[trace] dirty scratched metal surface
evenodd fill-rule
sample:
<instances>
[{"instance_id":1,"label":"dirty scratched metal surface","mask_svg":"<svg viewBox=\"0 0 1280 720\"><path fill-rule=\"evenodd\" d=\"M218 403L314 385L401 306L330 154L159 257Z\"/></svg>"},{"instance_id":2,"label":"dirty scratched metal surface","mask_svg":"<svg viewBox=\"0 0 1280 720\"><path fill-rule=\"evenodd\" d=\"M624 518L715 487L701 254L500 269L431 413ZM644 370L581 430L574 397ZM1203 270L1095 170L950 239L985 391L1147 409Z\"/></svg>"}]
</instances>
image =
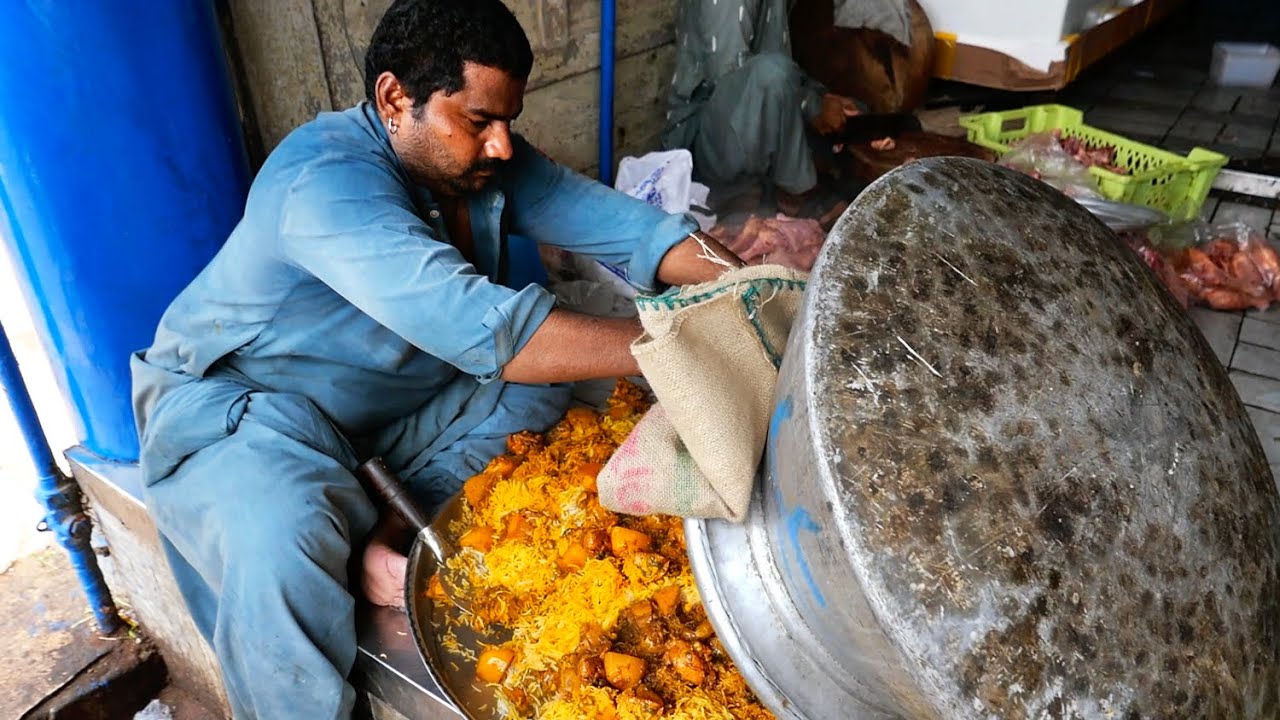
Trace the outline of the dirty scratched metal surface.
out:
<instances>
[{"instance_id":1,"label":"dirty scratched metal surface","mask_svg":"<svg viewBox=\"0 0 1280 720\"><path fill-rule=\"evenodd\" d=\"M829 659L814 663L849 695L833 705L902 717L1033 718L1273 717L1280 702L1280 503L1265 457L1226 376L1192 323L1133 256L1081 208L1047 187L993 165L952 158L911 163L871 186L833 229L784 364L759 527L784 591L772 594L795 653ZM804 688L789 687L785 704L805 705Z\"/></svg>"}]
</instances>

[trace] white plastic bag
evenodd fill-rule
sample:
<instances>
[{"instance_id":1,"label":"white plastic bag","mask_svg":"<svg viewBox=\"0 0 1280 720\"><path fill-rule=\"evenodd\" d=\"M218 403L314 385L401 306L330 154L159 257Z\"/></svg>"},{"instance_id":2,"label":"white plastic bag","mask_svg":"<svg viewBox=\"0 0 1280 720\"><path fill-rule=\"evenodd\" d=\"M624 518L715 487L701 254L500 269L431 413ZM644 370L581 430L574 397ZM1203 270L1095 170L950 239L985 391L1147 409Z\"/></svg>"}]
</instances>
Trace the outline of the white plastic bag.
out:
<instances>
[{"instance_id":1,"label":"white plastic bag","mask_svg":"<svg viewBox=\"0 0 1280 720\"><path fill-rule=\"evenodd\" d=\"M172 709L167 705L158 699L153 699L145 708L135 714L133 720L173 720Z\"/></svg>"},{"instance_id":2,"label":"white plastic bag","mask_svg":"<svg viewBox=\"0 0 1280 720\"><path fill-rule=\"evenodd\" d=\"M624 269L563 250L545 247L539 250L550 277L550 288L557 296L561 307L593 315L616 316L634 316L636 291L629 283ZM701 214L696 208L706 203L709 190L706 186L692 181L693 160L688 150L678 150L650 153L640 157L626 157L621 160L614 188L669 213L690 213L704 231L714 226L716 219L714 215Z\"/></svg>"},{"instance_id":3,"label":"white plastic bag","mask_svg":"<svg viewBox=\"0 0 1280 720\"><path fill-rule=\"evenodd\" d=\"M616 189L670 213L689 213L697 220L702 230L706 231L715 225L716 217L705 211L709 188L692 180L693 162L691 153L683 148L669 151L653 152L640 157L624 157L620 163L615 184Z\"/></svg>"}]
</instances>

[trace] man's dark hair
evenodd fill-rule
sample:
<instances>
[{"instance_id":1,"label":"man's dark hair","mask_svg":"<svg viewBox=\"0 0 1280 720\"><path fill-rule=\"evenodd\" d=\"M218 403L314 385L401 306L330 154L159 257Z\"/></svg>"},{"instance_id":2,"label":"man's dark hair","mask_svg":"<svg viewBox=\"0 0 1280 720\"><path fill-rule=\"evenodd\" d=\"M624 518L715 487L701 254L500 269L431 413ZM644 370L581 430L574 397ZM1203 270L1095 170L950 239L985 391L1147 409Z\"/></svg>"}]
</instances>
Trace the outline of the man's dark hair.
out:
<instances>
[{"instance_id":1,"label":"man's dark hair","mask_svg":"<svg viewBox=\"0 0 1280 720\"><path fill-rule=\"evenodd\" d=\"M527 36L511 11L499 0L396 0L379 21L365 57L365 88L367 98L373 102L376 80L381 73L389 71L397 77L417 106L424 104L435 91L442 90L449 95L463 88L463 64L468 61L502 70L514 78L527 80L532 67L533 55Z\"/></svg>"}]
</instances>

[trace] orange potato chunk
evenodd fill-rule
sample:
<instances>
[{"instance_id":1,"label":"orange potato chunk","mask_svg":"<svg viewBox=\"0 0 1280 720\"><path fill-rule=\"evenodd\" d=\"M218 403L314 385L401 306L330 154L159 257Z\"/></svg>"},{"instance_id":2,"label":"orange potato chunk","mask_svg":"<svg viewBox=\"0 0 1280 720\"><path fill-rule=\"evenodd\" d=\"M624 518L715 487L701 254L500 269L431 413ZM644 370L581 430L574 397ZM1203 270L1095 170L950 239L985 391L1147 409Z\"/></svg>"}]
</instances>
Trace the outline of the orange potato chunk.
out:
<instances>
[{"instance_id":1,"label":"orange potato chunk","mask_svg":"<svg viewBox=\"0 0 1280 720\"><path fill-rule=\"evenodd\" d=\"M439 576L439 571L431 575L428 582L427 588L425 593L427 598L434 601L447 601L448 597L444 589Z\"/></svg>"},{"instance_id":2,"label":"orange potato chunk","mask_svg":"<svg viewBox=\"0 0 1280 720\"><path fill-rule=\"evenodd\" d=\"M653 599L658 608L660 614L664 616L670 616L675 612L680 596L680 586L672 585L658 591L653 595Z\"/></svg>"},{"instance_id":3,"label":"orange potato chunk","mask_svg":"<svg viewBox=\"0 0 1280 720\"><path fill-rule=\"evenodd\" d=\"M587 462L579 466L577 470L577 475L583 487L591 492L598 492L598 483L597 479L604 466L602 463Z\"/></svg>"},{"instance_id":4,"label":"orange potato chunk","mask_svg":"<svg viewBox=\"0 0 1280 720\"><path fill-rule=\"evenodd\" d=\"M480 474L472 477L465 482L463 486L463 493L469 504L473 507L479 506L487 496L495 483L497 479L490 475Z\"/></svg>"},{"instance_id":5,"label":"orange potato chunk","mask_svg":"<svg viewBox=\"0 0 1280 720\"><path fill-rule=\"evenodd\" d=\"M647 534L619 526L615 526L610 529L610 538L611 550L615 556L622 557L638 552L646 550L650 547L652 540Z\"/></svg>"},{"instance_id":6,"label":"orange potato chunk","mask_svg":"<svg viewBox=\"0 0 1280 720\"><path fill-rule=\"evenodd\" d=\"M645 663L643 659L629 655L611 652L606 652L603 659L606 680L617 689L624 690L628 689L640 682L645 670Z\"/></svg>"},{"instance_id":7,"label":"orange potato chunk","mask_svg":"<svg viewBox=\"0 0 1280 720\"><path fill-rule=\"evenodd\" d=\"M558 559L557 563L561 570L567 572L578 570L585 566L588 555L587 550L580 544L572 543Z\"/></svg>"},{"instance_id":8,"label":"orange potato chunk","mask_svg":"<svg viewBox=\"0 0 1280 720\"><path fill-rule=\"evenodd\" d=\"M494 542L494 531L488 527L476 527L468 531L460 537L458 542L461 547L475 549L483 552L487 552L492 549Z\"/></svg>"},{"instance_id":9,"label":"orange potato chunk","mask_svg":"<svg viewBox=\"0 0 1280 720\"><path fill-rule=\"evenodd\" d=\"M509 540L519 540L528 537L532 532L532 525L519 513L513 513L507 516L504 535L504 539Z\"/></svg>"}]
</instances>

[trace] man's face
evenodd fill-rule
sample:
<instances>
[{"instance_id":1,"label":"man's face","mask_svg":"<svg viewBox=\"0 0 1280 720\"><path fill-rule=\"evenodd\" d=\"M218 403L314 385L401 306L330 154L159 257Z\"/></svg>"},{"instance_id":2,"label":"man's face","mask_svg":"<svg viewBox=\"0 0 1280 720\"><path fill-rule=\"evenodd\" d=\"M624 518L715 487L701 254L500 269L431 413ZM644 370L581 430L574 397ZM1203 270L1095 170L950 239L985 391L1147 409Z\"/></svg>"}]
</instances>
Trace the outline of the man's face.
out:
<instances>
[{"instance_id":1,"label":"man's face","mask_svg":"<svg viewBox=\"0 0 1280 720\"><path fill-rule=\"evenodd\" d=\"M392 137L393 146L414 182L425 186L435 194L459 196L479 190L492 178L500 165L512 156L510 125L522 111L525 82L495 68L468 62L463 67L464 88L450 95L437 91L422 105L400 114L400 127Z\"/></svg>"}]
</instances>

